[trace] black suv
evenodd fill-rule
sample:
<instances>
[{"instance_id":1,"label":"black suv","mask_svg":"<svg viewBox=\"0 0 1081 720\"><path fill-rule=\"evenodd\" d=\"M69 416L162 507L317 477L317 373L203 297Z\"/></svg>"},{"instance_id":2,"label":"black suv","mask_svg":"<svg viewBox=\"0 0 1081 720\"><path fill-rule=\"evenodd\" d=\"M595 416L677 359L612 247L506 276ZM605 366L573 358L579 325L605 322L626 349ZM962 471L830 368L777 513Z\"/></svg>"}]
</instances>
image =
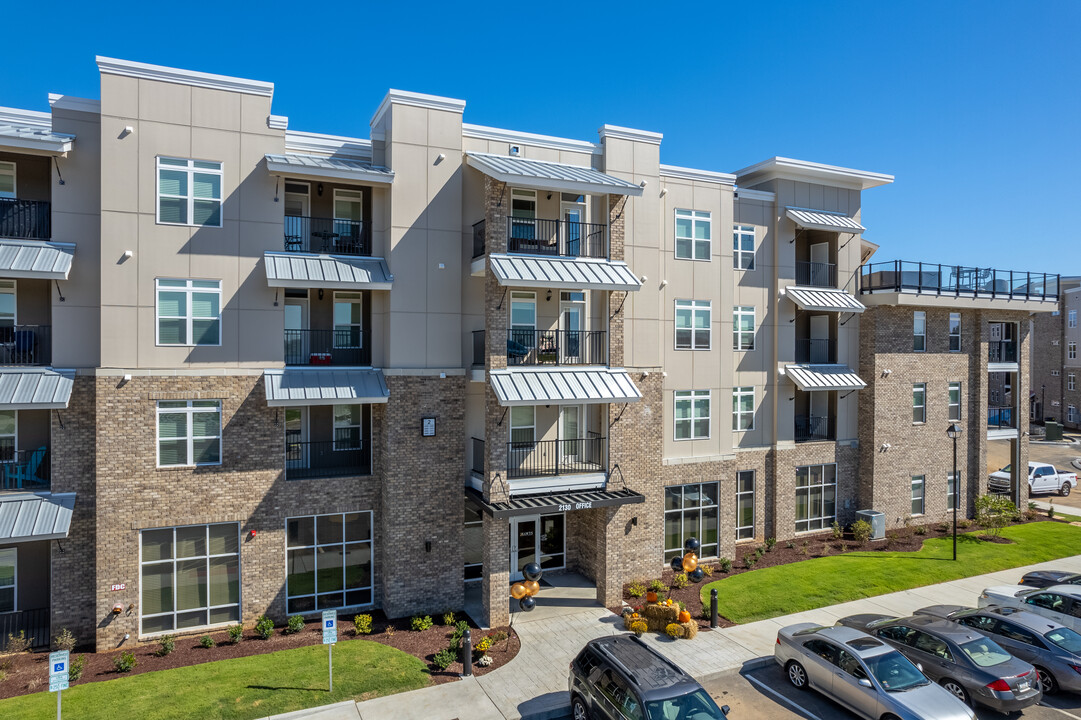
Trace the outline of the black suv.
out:
<instances>
[{"instance_id":1,"label":"black suv","mask_svg":"<svg viewBox=\"0 0 1081 720\"><path fill-rule=\"evenodd\" d=\"M650 648L634 635L618 635L591 640L570 664L569 688L574 720L722 720L727 717L728 705L720 709L698 682L674 664Z\"/></svg>"}]
</instances>

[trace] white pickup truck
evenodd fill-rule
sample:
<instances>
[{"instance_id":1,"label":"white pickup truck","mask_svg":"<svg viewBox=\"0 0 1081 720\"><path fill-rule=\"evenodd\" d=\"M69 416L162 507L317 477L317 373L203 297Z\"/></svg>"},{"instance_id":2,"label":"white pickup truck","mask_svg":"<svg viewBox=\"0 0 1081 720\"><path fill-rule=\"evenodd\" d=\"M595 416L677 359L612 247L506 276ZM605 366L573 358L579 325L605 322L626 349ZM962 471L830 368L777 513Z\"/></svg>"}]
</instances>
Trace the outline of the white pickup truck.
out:
<instances>
[{"instance_id":1,"label":"white pickup truck","mask_svg":"<svg viewBox=\"0 0 1081 720\"><path fill-rule=\"evenodd\" d=\"M1054 466L1045 463L1029 462L1028 467L1028 482L1030 495L1056 492L1062 496L1068 496L1077 483L1077 476L1073 473L1058 472ZM991 474L989 478L988 488L991 493L1008 493L1010 488L1011 466L1007 465L1000 470Z\"/></svg>"}]
</instances>

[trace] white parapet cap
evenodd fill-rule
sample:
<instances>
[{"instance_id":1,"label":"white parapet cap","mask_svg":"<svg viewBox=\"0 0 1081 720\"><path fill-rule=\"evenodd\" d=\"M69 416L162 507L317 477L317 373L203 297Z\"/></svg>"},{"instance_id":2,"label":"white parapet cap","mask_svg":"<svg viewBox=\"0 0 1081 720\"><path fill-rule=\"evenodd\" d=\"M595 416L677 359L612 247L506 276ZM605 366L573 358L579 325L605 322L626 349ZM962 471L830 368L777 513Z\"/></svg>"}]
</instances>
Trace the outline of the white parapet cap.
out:
<instances>
[{"instance_id":1,"label":"white parapet cap","mask_svg":"<svg viewBox=\"0 0 1081 720\"><path fill-rule=\"evenodd\" d=\"M776 199L776 193L758 190L745 189L741 187L737 187L734 194L737 199L748 200L755 200L765 202L774 202Z\"/></svg>"},{"instance_id":2,"label":"white parapet cap","mask_svg":"<svg viewBox=\"0 0 1081 720\"><path fill-rule=\"evenodd\" d=\"M734 186L736 178L733 174L714 171L702 170L662 164L658 167L661 178L667 178L700 182L708 182Z\"/></svg>"},{"instance_id":3,"label":"white parapet cap","mask_svg":"<svg viewBox=\"0 0 1081 720\"><path fill-rule=\"evenodd\" d=\"M364 161L372 161L372 143L368 139L298 131L294 130L287 130L285 134L285 146L286 150L295 152L330 155L340 159L352 159Z\"/></svg>"},{"instance_id":4,"label":"white parapet cap","mask_svg":"<svg viewBox=\"0 0 1081 720\"><path fill-rule=\"evenodd\" d=\"M273 83L186 70L98 56L96 61L101 73L117 75L182 84L205 88L271 97L274 89Z\"/></svg>"},{"instance_id":5,"label":"white parapet cap","mask_svg":"<svg viewBox=\"0 0 1081 720\"><path fill-rule=\"evenodd\" d=\"M268 116L267 121L268 128L272 129L287 130L288 128L288 116L284 116L272 114Z\"/></svg>"},{"instance_id":6,"label":"white parapet cap","mask_svg":"<svg viewBox=\"0 0 1081 720\"><path fill-rule=\"evenodd\" d=\"M7 107L0 107L0 123L51 130L51 114L47 112L43 112Z\"/></svg>"},{"instance_id":7,"label":"white parapet cap","mask_svg":"<svg viewBox=\"0 0 1081 720\"><path fill-rule=\"evenodd\" d=\"M464 137L515 144L527 145L540 148L560 150L593 154L599 154L603 151L598 144L592 142L497 128L463 123L462 132Z\"/></svg>"},{"instance_id":8,"label":"white parapet cap","mask_svg":"<svg viewBox=\"0 0 1081 720\"><path fill-rule=\"evenodd\" d=\"M780 178L840 186L863 190L894 182L894 176L890 175L782 157L776 156L734 172L740 185L748 185L775 178Z\"/></svg>"},{"instance_id":9,"label":"white parapet cap","mask_svg":"<svg viewBox=\"0 0 1081 720\"><path fill-rule=\"evenodd\" d=\"M100 100L94 99L82 98L56 93L49 93L48 98L50 106L54 109L84 112L96 114L100 114L101 106Z\"/></svg>"},{"instance_id":10,"label":"white parapet cap","mask_svg":"<svg viewBox=\"0 0 1081 720\"><path fill-rule=\"evenodd\" d=\"M664 134L656 132L635 129L606 124L597 130L602 142L609 137L613 138L645 143L660 145Z\"/></svg>"},{"instance_id":11,"label":"white parapet cap","mask_svg":"<svg viewBox=\"0 0 1081 720\"><path fill-rule=\"evenodd\" d=\"M466 105L466 101L458 99L394 89L389 89L386 95L370 121L371 126L376 126L393 103L443 111L463 113Z\"/></svg>"}]
</instances>

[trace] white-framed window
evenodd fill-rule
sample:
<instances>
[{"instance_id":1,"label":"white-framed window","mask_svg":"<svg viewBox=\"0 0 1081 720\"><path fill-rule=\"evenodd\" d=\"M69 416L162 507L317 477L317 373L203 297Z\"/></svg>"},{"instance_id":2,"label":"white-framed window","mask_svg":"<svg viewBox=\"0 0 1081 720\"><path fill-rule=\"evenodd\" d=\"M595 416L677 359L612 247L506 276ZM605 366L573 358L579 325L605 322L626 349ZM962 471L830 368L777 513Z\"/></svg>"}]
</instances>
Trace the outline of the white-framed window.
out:
<instances>
[{"instance_id":1,"label":"white-framed window","mask_svg":"<svg viewBox=\"0 0 1081 720\"><path fill-rule=\"evenodd\" d=\"M9 199L14 199L17 197L16 190L16 163L12 162L0 162L0 198Z\"/></svg>"},{"instance_id":2,"label":"white-framed window","mask_svg":"<svg viewBox=\"0 0 1081 720\"><path fill-rule=\"evenodd\" d=\"M160 346L221 346L221 280L194 280L157 278L156 283L156 344Z\"/></svg>"},{"instance_id":3,"label":"white-framed window","mask_svg":"<svg viewBox=\"0 0 1081 720\"><path fill-rule=\"evenodd\" d=\"M711 390L693 390L689 391L674 391L674 416L675 440L709 439L710 435L711 401Z\"/></svg>"},{"instance_id":4,"label":"white-framed window","mask_svg":"<svg viewBox=\"0 0 1081 720\"><path fill-rule=\"evenodd\" d=\"M1077 310L1073 309L1068 310L1068 327L1073 328L1077 327Z\"/></svg>"},{"instance_id":5,"label":"white-framed window","mask_svg":"<svg viewBox=\"0 0 1081 720\"><path fill-rule=\"evenodd\" d=\"M952 421L961 421L961 382L950 382L948 388L948 419Z\"/></svg>"},{"instance_id":6,"label":"white-framed window","mask_svg":"<svg viewBox=\"0 0 1081 720\"><path fill-rule=\"evenodd\" d=\"M711 346L711 301L685 300L675 300L675 349L709 350Z\"/></svg>"},{"instance_id":7,"label":"white-framed window","mask_svg":"<svg viewBox=\"0 0 1081 720\"><path fill-rule=\"evenodd\" d=\"M1067 411L1067 421L1073 423L1078 422L1078 412L1076 406L1069 404Z\"/></svg>"},{"instance_id":8,"label":"white-framed window","mask_svg":"<svg viewBox=\"0 0 1081 720\"><path fill-rule=\"evenodd\" d=\"M961 313L950 313L949 318L949 352L961 352Z\"/></svg>"},{"instance_id":9,"label":"white-framed window","mask_svg":"<svg viewBox=\"0 0 1081 720\"><path fill-rule=\"evenodd\" d=\"M910 511L912 515L920 515L924 514L925 505L924 496L925 476L920 475L916 476L911 476L911 506Z\"/></svg>"},{"instance_id":10,"label":"white-framed window","mask_svg":"<svg viewBox=\"0 0 1081 720\"><path fill-rule=\"evenodd\" d=\"M952 473L948 473L947 478L947 510L952 511L957 505L959 496L958 477Z\"/></svg>"},{"instance_id":11,"label":"white-framed window","mask_svg":"<svg viewBox=\"0 0 1081 720\"><path fill-rule=\"evenodd\" d=\"M221 400L194 400L168 401L162 400L157 402L157 429L158 467L221 465Z\"/></svg>"},{"instance_id":12,"label":"white-framed window","mask_svg":"<svg viewBox=\"0 0 1081 720\"><path fill-rule=\"evenodd\" d=\"M511 408L510 417L510 440L513 444L531 448L535 442L535 406L516 406Z\"/></svg>"},{"instance_id":13,"label":"white-framed window","mask_svg":"<svg viewBox=\"0 0 1081 720\"><path fill-rule=\"evenodd\" d=\"M333 447L334 451L358 450L363 448L363 414L364 406L359 404L333 405L333 418L334 428Z\"/></svg>"},{"instance_id":14,"label":"white-framed window","mask_svg":"<svg viewBox=\"0 0 1081 720\"><path fill-rule=\"evenodd\" d=\"M719 482L705 482L678 486L665 486L665 561L684 554L684 543L691 537L697 538L701 545L698 555L703 558L717 557L719 548Z\"/></svg>"},{"instance_id":15,"label":"white-framed window","mask_svg":"<svg viewBox=\"0 0 1081 720\"><path fill-rule=\"evenodd\" d=\"M215 227L222 227L221 209L222 203L222 163L166 157L157 157L157 223L164 224Z\"/></svg>"},{"instance_id":16,"label":"white-framed window","mask_svg":"<svg viewBox=\"0 0 1081 720\"><path fill-rule=\"evenodd\" d=\"M836 464L800 466L796 468L796 495L795 529L797 533L824 529L829 527L835 519L836 501Z\"/></svg>"},{"instance_id":17,"label":"white-framed window","mask_svg":"<svg viewBox=\"0 0 1081 720\"><path fill-rule=\"evenodd\" d=\"M740 351L753 351L755 347L755 308L751 306L734 306L733 311L733 350Z\"/></svg>"},{"instance_id":18,"label":"white-framed window","mask_svg":"<svg viewBox=\"0 0 1081 720\"><path fill-rule=\"evenodd\" d=\"M913 424L918 424L926 422L926 383L917 383L913 384L912 397L912 418Z\"/></svg>"},{"instance_id":19,"label":"white-framed window","mask_svg":"<svg viewBox=\"0 0 1081 720\"><path fill-rule=\"evenodd\" d=\"M334 330L333 347L337 349L346 348L358 349L363 347L363 295L359 292L346 292L334 291L333 316Z\"/></svg>"},{"instance_id":20,"label":"white-framed window","mask_svg":"<svg viewBox=\"0 0 1081 720\"><path fill-rule=\"evenodd\" d=\"M483 557L485 544L483 530L483 511L480 505L472 497L467 495L464 504L464 534L463 541L464 581L469 582L477 582L483 579Z\"/></svg>"},{"instance_id":21,"label":"white-framed window","mask_svg":"<svg viewBox=\"0 0 1081 720\"><path fill-rule=\"evenodd\" d=\"M239 523L221 523L142 530L140 534L140 578L141 582L140 633L146 635L240 622L240 582Z\"/></svg>"},{"instance_id":22,"label":"white-framed window","mask_svg":"<svg viewBox=\"0 0 1081 720\"><path fill-rule=\"evenodd\" d=\"M675 214L675 258L680 259L688 259L709 261L711 257L711 213L707 211L676 209Z\"/></svg>"},{"instance_id":23,"label":"white-framed window","mask_svg":"<svg viewBox=\"0 0 1081 720\"><path fill-rule=\"evenodd\" d=\"M1050 374L1052 377L1056 377L1060 376L1060 371L1055 369L1050 370Z\"/></svg>"},{"instance_id":24,"label":"white-framed window","mask_svg":"<svg viewBox=\"0 0 1081 720\"><path fill-rule=\"evenodd\" d=\"M755 391L754 386L733 388L733 417L732 430L737 431L746 431L753 430L754 424Z\"/></svg>"},{"instance_id":25,"label":"white-framed window","mask_svg":"<svg viewBox=\"0 0 1081 720\"><path fill-rule=\"evenodd\" d=\"M914 311L913 316L913 351L918 352L923 352L926 348L926 315L925 311Z\"/></svg>"},{"instance_id":26,"label":"white-framed window","mask_svg":"<svg viewBox=\"0 0 1081 720\"><path fill-rule=\"evenodd\" d=\"M738 224L734 226L733 235L734 268L740 270L755 270L755 226Z\"/></svg>"},{"instance_id":27,"label":"white-framed window","mask_svg":"<svg viewBox=\"0 0 1081 720\"><path fill-rule=\"evenodd\" d=\"M330 609L371 605L373 586L373 532L372 511L362 511L286 518L286 593L288 614L307 613Z\"/></svg>"},{"instance_id":28,"label":"white-framed window","mask_svg":"<svg viewBox=\"0 0 1081 720\"><path fill-rule=\"evenodd\" d=\"M0 613L14 612L17 608L17 547L0 548Z\"/></svg>"},{"instance_id":29,"label":"white-framed window","mask_svg":"<svg viewBox=\"0 0 1081 720\"><path fill-rule=\"evenodd\" d=\"M1068 342L1067 351L1067 358L1073 360L1077 360L1077 343L1073 341Z\"/></svg>"},{"instance_id":30,"label":"white-framed window","mask_svg":"<svg viewBox=\"0 0 1081 720\"><path fill-rule=\"evenodd\" d=\"M1068 373L1067 378L1067 390L1076 390L1076 377L1075 373Z\"/></svg>"},{"instance_id":31,"label":"white-framed window","mask_svg":"<svg viewBox=\"0 0 1081 720\"><path fill-rule=\"evenodd\" d=\"M12 462L16 460L16 449L18 446L17 432L18 424L18 410L0 410L0 463L5 462Z\"/></svg>"},{"instance_id":32,"label":"white-framed window","mask_svg":"<svg viewBox=\"0 0 1081 720\"><path fill-rule=\"evenodd\" d=\"M755 483L755 470L743 470L737 472L736 519L736 540L754 539L755 511L754 495Z\"/></svg>"}]
</instances>

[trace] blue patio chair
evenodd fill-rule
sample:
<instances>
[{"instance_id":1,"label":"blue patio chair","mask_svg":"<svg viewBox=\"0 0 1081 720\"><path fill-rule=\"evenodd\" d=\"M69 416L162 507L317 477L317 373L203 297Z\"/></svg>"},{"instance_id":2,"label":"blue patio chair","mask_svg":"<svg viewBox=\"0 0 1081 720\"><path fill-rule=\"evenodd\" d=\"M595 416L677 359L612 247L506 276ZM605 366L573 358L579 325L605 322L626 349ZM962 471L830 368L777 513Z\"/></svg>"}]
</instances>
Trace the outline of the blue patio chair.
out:
<instances>
[{"instance_id":1,"label":"blue patio chair","mask_svg":"<svg viewBox=\"0 0 1081 720\"><path fill-rule=\"evenodd\" d=\"M13 489L31 488L40 483L37 473L43 461L47 449L43 446L29 453L26 460L7 465L5 469L8 481L6 485Z\"/></svg>"}]
</instances>

